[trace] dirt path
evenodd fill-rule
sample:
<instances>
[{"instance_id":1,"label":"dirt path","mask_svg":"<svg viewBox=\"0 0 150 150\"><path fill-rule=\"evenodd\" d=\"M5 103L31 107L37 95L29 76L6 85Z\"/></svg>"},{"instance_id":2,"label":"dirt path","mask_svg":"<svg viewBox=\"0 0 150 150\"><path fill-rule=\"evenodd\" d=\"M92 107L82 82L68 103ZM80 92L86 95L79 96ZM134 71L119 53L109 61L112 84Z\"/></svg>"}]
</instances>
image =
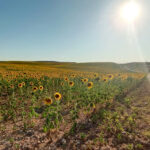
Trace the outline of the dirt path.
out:
<instances>
[{"instance_id":1,"label":"dirt path","mask_svg":"<svg viewBox=\"0 0 150 150\"><path fill-rule=\"evenodd\" d=\"M141 133L143 135L150 139L150 80L146 79L148 80L145 81L138 87L127 96L131 99L132 103L131 101L131 108L137 112L138 116L137 122L139 130Z\"/></svg>"}]
</instances>

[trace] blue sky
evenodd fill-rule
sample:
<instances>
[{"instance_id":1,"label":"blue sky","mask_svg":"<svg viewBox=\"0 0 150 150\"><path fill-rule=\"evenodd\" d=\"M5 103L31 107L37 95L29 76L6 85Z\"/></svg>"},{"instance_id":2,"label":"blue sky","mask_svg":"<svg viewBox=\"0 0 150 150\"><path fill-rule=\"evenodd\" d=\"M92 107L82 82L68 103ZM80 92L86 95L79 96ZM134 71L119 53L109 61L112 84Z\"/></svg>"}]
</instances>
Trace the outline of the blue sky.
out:
<instances>
[{"instance_id":1,"label":"blue sky","mask_svg":"<svg viewBox=\"0 0 150 150\"><path fill-rule=\"evenodd\" d=\"M64 61L87 62L118 62L120 63L136 61L150 61L150 46L149 42L150 38L150 0L138 0L141 9L141 15L134 27L134 33L131 32L128 24L120 20L118 11L124 1L129 1L127 0L0 0L0 60L47 60Z\"/></svg>"}]
</instances>

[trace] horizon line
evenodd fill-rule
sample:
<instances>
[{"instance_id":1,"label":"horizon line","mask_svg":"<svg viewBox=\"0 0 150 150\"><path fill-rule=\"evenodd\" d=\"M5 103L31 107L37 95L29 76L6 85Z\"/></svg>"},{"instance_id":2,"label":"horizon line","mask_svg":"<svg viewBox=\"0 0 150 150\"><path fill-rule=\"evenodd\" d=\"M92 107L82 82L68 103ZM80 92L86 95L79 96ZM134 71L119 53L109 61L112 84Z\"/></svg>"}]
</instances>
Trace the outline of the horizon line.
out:
<instances>
[{"instance_id":1,"label":"horizon line","mask_svg":"<svg viewBox=\"0 0 150 150\"><path fill-rule=\"evenodd\" d=\"M48 60L0 60L0 62L51 62L66 63L112 63L121 64L136 63L150 63L150 61L136 61L124 62L120 62L106 61L91 61L85 62L87 61L83 62L79 61L80 62L72 61L62 61Z\"/></svg>"}]
</instances>

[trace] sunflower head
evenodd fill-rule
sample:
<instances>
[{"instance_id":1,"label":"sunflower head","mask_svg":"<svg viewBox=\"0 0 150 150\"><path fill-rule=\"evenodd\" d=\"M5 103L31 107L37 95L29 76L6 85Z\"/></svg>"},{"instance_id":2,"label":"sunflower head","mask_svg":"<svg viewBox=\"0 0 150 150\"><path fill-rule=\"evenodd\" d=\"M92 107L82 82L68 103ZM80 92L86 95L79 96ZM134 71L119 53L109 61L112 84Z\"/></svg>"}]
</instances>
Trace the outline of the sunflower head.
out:
<instances>
[{"instance_id":1,"label":"sunflower head","mask_svg":"<svg viewBox=\"0 0 150 150\"><path fill-rule=\"evenodd\" d=\"M94 77L98 77L98 74L96 73L95 72Z\"/></svg>"},{"instance_id":2,"label":"sunflower head","mask_svg":"<svg viewBox=\"0 0 150 150\"><path fill-rule=\"evenodd\" d=\"M64 86L64 84L65 83L61 82L61 86Z\"/></svg>"},{"instance_id":3,"label":"sunflower head","mask_svg":"<svg viewBox=\"0 0 150 150\"><path fill-rule=\"evenodd\" d=\"M45 105L51 105L53 102L54 101L50 98L45 98L43 101Z\"/></svg>"},{"instance_id":4,"label":"sunflower head","mask_svg":"<svg viewBox=\"0 0 150 150\"><path fill-rule=\"evenodd\" d=\"M75 78L75 75L73 74L70 76L73 78Z\"/></svg>"},{"instance_id":5,"label":"sunflower head","mask_svg":"<svg viewBox=\"0 0 150 150\"><path fill-rule=\"evenodd\" d=\"M25 86L25 82L22 82L22 85Z\"/></svg>"},{"instance_id":6,"label":"sunflower head","mask_svg":"<svg viewBox=\"0 0 150 150\"><path fill-rule=\"evenodd\" d=\"M89 89L93 87L93 82L88 82L87 86L88 88Z\"/></svg>"},{"instance_id":7,"label":"sunflower head","mask_svg":"<svg viewBox=\"0 0 150 150\"><path fill-rule=\"evenodd\" d=\"M54 95L55 100L60 100L62 96L61 95L60 93L56 92Z\"/></svg>"},{"instance_id":8,"label":"sunflower head","mask_svg":"<svg viewBox=\"0 0 150 150\"><path fill-rule=\"evenodd\" d=\"M123 79L121 80L125 80L129 77L127 75L123 75L121 78Z\"/></svg>"},{"instance_id":9,"label":"sunflower head","mask_svg":"<svg viewBox=\"0 0 150 150\"><path fill-rule=\"evenodd\" d=\"M10 88L13 89L14 87L13 83L12 85L11 83Z\"/></svg>"},{"instance_id":10,"label":"sunflower head","mask_svg":"<svg viewBox=\"0 0 150 150\"><path fill-rule=\"evenodd\" d=\"M98 81L100 80L100 77L96 77L95 80Z\"/></svg>"},{"instance_id":11,"label":"sunflower head","mask_svg":"<svg viewBox=\"0 0 150 150\"><path fill-rule=\"evenodd\" d=\"M106 82L107 82L107 78L104 78L103 81Z\"/></svg>"},{"instance_id":12,"label":"sunflower head","mask_svg":"<svg viewBox=\"0 0 150 150\"><path fill-rule=\"evenodd\" d=\"M68 81L68 77L65 77L64 80L67 81Z\"/></svg>"},{"instance_id":13,"label":"sunflower head","mask_svg":"<svg viewBox=\"0 0 150 150\"><path fill-rule=\"evenodd\" d=\"M69 84L70 87L74 86L74 82L72 81L70 81Z\"/></svg>"},{"instance_id":14,"label":"sunflower head","mask_svg":"<svg viewBox=\"0 0 150 150\"><path fill-rule=\"evenodd\" d=\"M23 86L22 83L19 83L18 86L20 88L24 87Z\"/></svg>"},{"instance_id":15,"label":"sunflower head","mask_svg":"<svg viewBox=\"0 0 150 150\"><path fill-rule=\"evenodd\" d=\"M111 74L109 74L108 77L109 79L113 79L113 75Z\"/></svg>"},{"instance_id":16,"label":"sunflower head","mask_svg":"<svg viewBox=\"0 0 150 150\"><path fill-rule=\"evenodd\" d=\"M81 81L86 82L88 82L88 80L89 79L85 78Z\"/></svg>"},{"instance_id":17,"label":"sunflower head","mask_svg":"<svg viewBox=\"0 0 150 150\"><path fill-rule=\"evenodd\" d=\"M43 91L43 86L41 86L43 85L39 86L39 90L42 91Z\"/></svg>"},{"instance_id":18,"label":"sunflower head","mask_svg":"<svg viewBox=\"0 0 150 150\"><path fill-rule=\"evenodd\" d=\"M30 86L33 86L33 82L30 82Z\"/></svg>"},{"instance_id":19,"label":"sunflower head","mask_svg":"<svg viewBox=\"0 0 150 150\"><path fill-rule=\"evenodd\" d=\"M33 92L35 92L39 89L37 87L33 87Z\"/></svg>"}]
</instances>

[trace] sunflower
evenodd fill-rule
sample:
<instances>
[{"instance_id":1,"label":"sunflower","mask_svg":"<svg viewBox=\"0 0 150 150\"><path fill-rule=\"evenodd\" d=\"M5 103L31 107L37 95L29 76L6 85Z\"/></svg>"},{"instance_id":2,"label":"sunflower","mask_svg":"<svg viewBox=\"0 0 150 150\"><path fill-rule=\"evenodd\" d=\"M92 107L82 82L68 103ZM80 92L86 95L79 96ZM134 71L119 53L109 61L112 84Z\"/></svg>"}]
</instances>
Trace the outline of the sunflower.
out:
<instances>
[{"instance_id":1,"label":"sunflower","mask_svg":"<svg viewBox=\"0 0 150 150\"><path fill-rule=\"evenodd\" d=\"M23 86L22 83L19 83L18 86L20 88L24 87Z\"/></svg>"},{"instance_id":2,"label":"sunflower","mask_svg":"<svg viewBox=\"0 0 150 150\"><path fill-rule=\"evenodd\" d=\"M51 105L53 102L54 101L50 98L45 98L43 101L45 105Z\"/></svg>"},{"instance_id":3,"label":"sunflower","mask_svg":"<svg viewBox=\"0 0 150 150\"><path fill-rule=\"evenodd\" d=\"M106 82L107 82L107 78L104 78L103 81Z\"/></svg>"},{"instance_id":4,"label":"sunflower","mask_svg":"<svg viewBox=\"0 0 150 150\"><path fill-rule=\"evenodd\" d=\"M93 87L93 82L88 82L87 87L88 85L88 89L89 89Z\"/></svg>"},{"instance_id":5,"label":"sunflower","mask_svg":"<svg viewBox=\"0 0 150 150\"><path fill-rule=\"evenodd\" d=\"M55 100L60 100L62 96L61 95L61 94L57 92L54 94Z\"/></svg>"},{"instance_id":6,"label":"sunflower","mask_svg":"<svg viewBox=\"0 0 150 150\"><path fill-rule=\"evenodd\" d=\"M66 81L68 81L68 78L66 77L63 79Z\"/></svg>"},{"instance_id":7,"label":"sunflower","mask_svg":"<svg viewBox=\"0 0 150 150\"><path fill-rule=\"evenodd\" d=\"M13 83L12 85L11 83L10 88L13 89L14 87Z\"/></svg>"},{"instance_id":8,"label":"sunflower","mask_svg":"<svg viewBox=\"0 0 150 150\"><path fill-rule=\"evenodd\" d=\"M25 82L22 82L22 85L25 86Z\"/></svg>"},{"instance_id":9,"label":"sunflower","mask_svg":"<svg viewBox=\"0 0 150 150\"><path fill-rule=\"evenodd\" d=\"M96 77L95 80L98 81L100 80L100 77Z\"/></svg>"},{"instance_id":10,"label":"sunflower","mask_svg":"<svg viewBox=\"0 0 150 150\"><path fill-rule=\"evenodd\" d=\"M75 75L73 74L70 76L73 78L75 78Z\"/></svg>"},{"instance_id":11,"label":"sunflower","mask_svg":"<svg viewBox=\"0 0 150 150\"><path fill-rule=\"evenodd\" d=\"M94 77L98 77L98 74L96 73L95 72Z\"/></svg>"},{"instance_id":12,"label":"sunflower","mask_svg":"<svg viewBox=\"0 0 150 150\"><path fill-rule=\"evenodd\" d=\"M30 86L33 86L33 82L30 82Z\"/></svg>"},{"instance_id":13,"label":"sunflower","mask_svg":"<svg viewBox=\"0 0 150 150\"><path fill-rule=\"evenodd\" d=\"M70 87L74 86L74 82L72 81L70 81L69 84Z\"/></svg>"},{"instance_id":14,"label":"sunflower","mask_svg":"<svg viewBox=\"0 0 150 150\"><path fill-rule=\"evenodd\" d=\"M81 81L86 82L88 82L88 80L89 79L85 78Z\"/></svg>"},{"instance_id":15,"label":"sunflower","mask_svg":"<svg viewBox=\"0 0 150 150\"><path fill-rule=\"evenodd\" d=\"M118 76L121 76L121 74L118 74Z\"/></svg>"},{"instance_id":16,"label":"sunflower","mask_svg":"<svg viewBox=\"0 0 150 150\"><path fill-rule=\"evenodd\" d=\"M123 75L121 78L123 80L125 80L129 77L127 75Z\"/></svg>"},{"instance_id":17,"label":"sunflower","mask_svg":"<svg viewBox=\"0 0 150 150\"><path fill-rule=\"evenodd\" d=\"M39 90L42 91L43 91L43 86L41 86L43 85L39 86Z\"/></svg>"},{"instance_id":18,"label":"sunflower","mask_svg":"<svg viewBox=\"0 0 150 150\"><path fill-rule=\"evenodd\" d=\"M37 87L33 87L33 92L35 92L39 89Z\"/></svg>"},{"instance_id":19,"label":"sunflower","mask_svg":"<svg viewBox=\"0 0 150 150\"><path fill-rule=\"evenodd\" d=\"M65 83L61 82L61 86L64 86L64 84Z\"/></svg>"},{"instance_id":20,"label":"sunflower","mask_svg":"<svg viewBox=\"0 0 150 150\"><path fill-rule=\"evenodd\" d=\"M111 74L109 75L108 76L109 79L113 79L113 75Z\"/></svg>"}]
</instances>

